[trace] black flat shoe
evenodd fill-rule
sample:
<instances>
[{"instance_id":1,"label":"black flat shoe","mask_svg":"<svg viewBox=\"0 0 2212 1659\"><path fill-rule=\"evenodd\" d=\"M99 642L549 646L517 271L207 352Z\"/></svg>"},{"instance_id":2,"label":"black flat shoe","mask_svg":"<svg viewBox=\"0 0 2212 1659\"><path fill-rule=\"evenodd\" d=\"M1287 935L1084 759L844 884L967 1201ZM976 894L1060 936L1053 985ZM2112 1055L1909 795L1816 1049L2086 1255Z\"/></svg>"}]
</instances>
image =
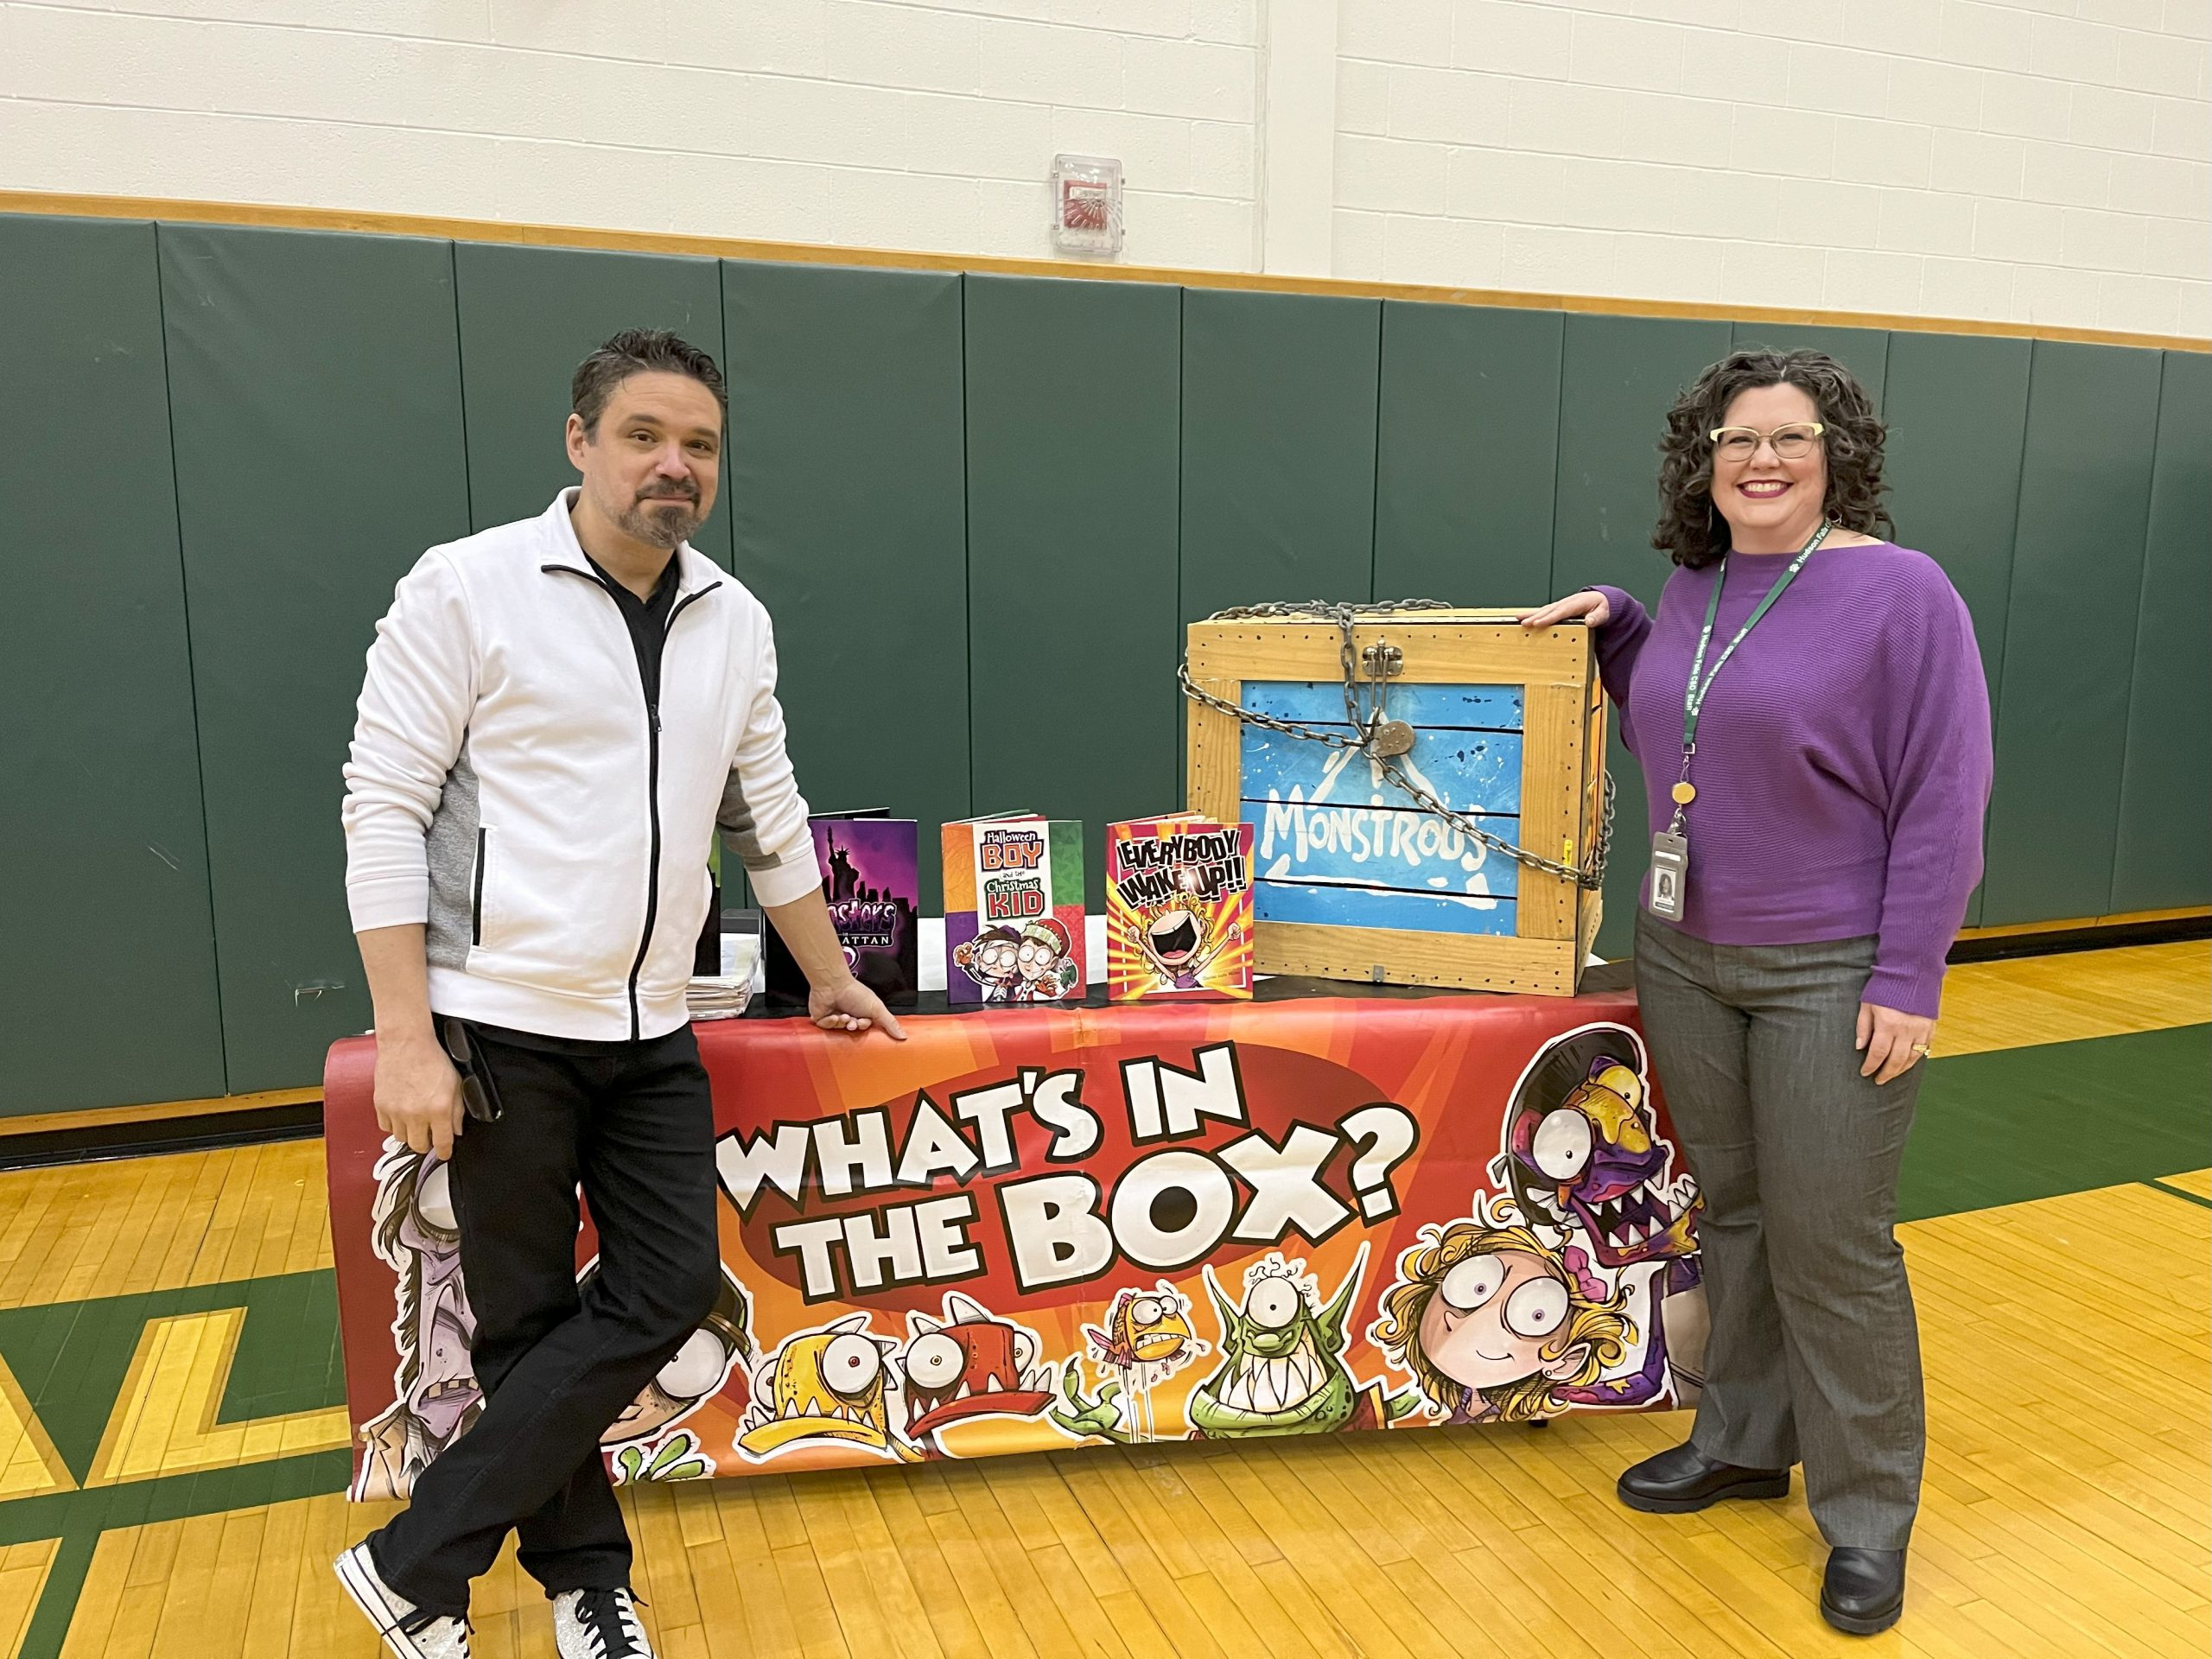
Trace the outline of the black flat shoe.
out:
<instances>
[{"instance_id":1,"label":"black flat shoe","mask_svg":"<svg viewBox=\"0 0 2212 1659\"><path fill-rule=\"evenodd\" d=\"M1748 1469L1711 1460L1687 1442L1636 1464L1619 1476L1617 1491L1620 1500L1630 1508L1647 1513L1686 1513L1700 1510L1722 1500L1734 1498L1777 1498L1787 1496L1790 1484L1790 1471Z\"/></svg>"},{"instance_id":2,"label":"black flat shoe","mask_svg":"<svg viewBox=\"0 0 2212 1659\"><path fill-rule=\"evenodd\" d=\"M1906 1551L1838 1547L1830 1551L1820 1600L1821 1611L1828 1624L1840 1630L1855 1635L1872 1635L1890 1629L1900 1618L1904 1601Z\"/></svg>"}]
</instances>

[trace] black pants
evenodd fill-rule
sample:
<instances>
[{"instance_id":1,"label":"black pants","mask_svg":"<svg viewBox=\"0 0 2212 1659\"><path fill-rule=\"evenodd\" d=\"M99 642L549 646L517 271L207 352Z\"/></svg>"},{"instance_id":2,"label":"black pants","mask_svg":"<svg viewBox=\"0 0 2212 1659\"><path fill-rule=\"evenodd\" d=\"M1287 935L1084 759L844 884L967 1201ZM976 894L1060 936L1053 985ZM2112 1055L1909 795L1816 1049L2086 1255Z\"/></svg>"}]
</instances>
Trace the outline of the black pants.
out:
<instances>
[{"instance_id":1,"label":"black pants","mask_svg":"<svg viewBox=\"0 0 2212 1659\"><path fill-rule=\"evenodd\" d=\"M418 1606L452 1615L466 1611L470 1580L491 1568L510 1528L518 1532L521 1565L552 1592L627 1586L632 1547L601 1456L599 1439L711 1310L720 1285L710 1091L690 1028L585 1058L477 1037L478 1058L493 1076L504 1114L495 1122L470 1121L456 1141L450 1167L464 1283L477 1321L471 1357L486 1402L477 1422L416 1478L410 1506L370 1539L371 1554L385 1583ZM599 1270L580 1291L575 1268L580 1182L600 1237Z\"/></svg>"}]
</instances>

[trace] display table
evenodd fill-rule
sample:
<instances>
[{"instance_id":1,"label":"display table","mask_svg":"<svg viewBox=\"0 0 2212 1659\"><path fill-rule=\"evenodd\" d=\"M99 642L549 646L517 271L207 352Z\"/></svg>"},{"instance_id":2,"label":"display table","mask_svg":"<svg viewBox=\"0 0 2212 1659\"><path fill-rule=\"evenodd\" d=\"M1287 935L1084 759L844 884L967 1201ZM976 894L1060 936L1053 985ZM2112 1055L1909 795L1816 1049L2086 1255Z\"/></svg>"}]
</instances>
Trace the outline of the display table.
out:
<instances>
[{"instance_id":1,"label":"display table","mask_svg":"<svg viewBox=\"0 0 2212 1659\"><path fill-rule=\"evenodd\" d=\"M1701 1361L1705 1322L1694 1244L1694 1195L1666 1131L1626 989L1562 998L1322 994L1274 981L1254 1004L1021 1008L906 1017L908 1042L822 1033L803 1020L746 1019L697 1027L715 1093L724 1292L717 1308L607 1436L618 1481L872 1465L1110 1443L1535 1420L1566 1410L1687 1404ZM469 1316L443 1166L384 1141L372 1111L372 1038L334 1045L325 1077L330 1199L359 1497L395 1495L480 1408L467 1356ZM579 1270L596 1249L587 1225Z\"/></svg>"}]
</instances>

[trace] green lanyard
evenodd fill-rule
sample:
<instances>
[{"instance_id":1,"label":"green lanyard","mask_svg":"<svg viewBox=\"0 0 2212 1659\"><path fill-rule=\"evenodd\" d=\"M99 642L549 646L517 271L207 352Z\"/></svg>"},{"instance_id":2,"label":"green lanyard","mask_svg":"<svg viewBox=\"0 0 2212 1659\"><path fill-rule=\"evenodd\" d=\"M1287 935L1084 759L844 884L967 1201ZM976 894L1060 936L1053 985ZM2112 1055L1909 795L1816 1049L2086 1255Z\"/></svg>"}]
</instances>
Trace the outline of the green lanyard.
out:
<instances>
[{"instance_id":1,"label":"green lanyard","mask_svg":"<svg viewBox=\"0 0 2212 1659\"><path fill-rule=\"evenodd\" d=\"M1815 550L1824 542L1834 525L1823 521L1720 653L1708 672L1704 666L1715 627L1725 579L1726 555L1713 582L1704 622L1685 693L1682 778L1671 792L1675 806L1671 833L1679 833L1684 809L1696 796L1689 778L1702 706L1720 671L1751 631L1795 579Z\"/></svg>"}]
</instances>

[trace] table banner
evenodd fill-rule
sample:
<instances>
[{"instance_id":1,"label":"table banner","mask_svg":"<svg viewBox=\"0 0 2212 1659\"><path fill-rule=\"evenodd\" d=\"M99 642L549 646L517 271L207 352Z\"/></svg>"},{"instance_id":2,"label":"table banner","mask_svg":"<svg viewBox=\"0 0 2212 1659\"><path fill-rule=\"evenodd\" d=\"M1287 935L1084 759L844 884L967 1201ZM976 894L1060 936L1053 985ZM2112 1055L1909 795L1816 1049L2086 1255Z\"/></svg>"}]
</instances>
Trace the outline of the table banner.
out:
<instances>
[{"instance_id":1,"label":"table banner","mask_svg":"<svg viewBox=\"0 0 2212 1659\"><path fill-rule=\"evenodd\" d=\"M1009 1010L907 1019L909 1042L822 1033L802 1020L738 1020L697 1028L715 1100L722 1294L717 1306L604 1438L617 1482L918 1462L1077 1446L1535 1421L1575 1408L1669 1408L1694 1402L1707 1327L1694 1230L1698 1201L1655 1089L1630 995L1575 997L1316 998L1258 1004ZM331 1203L359 1497L394 1496L483 1408L467 1358L471 1319L445 1169L379 1135L370 1103L372 1041L337 1044L326 1077ZM597 1247L587 1220L576 1260L588 1273Z\"/></svg>"}]
</instances>

